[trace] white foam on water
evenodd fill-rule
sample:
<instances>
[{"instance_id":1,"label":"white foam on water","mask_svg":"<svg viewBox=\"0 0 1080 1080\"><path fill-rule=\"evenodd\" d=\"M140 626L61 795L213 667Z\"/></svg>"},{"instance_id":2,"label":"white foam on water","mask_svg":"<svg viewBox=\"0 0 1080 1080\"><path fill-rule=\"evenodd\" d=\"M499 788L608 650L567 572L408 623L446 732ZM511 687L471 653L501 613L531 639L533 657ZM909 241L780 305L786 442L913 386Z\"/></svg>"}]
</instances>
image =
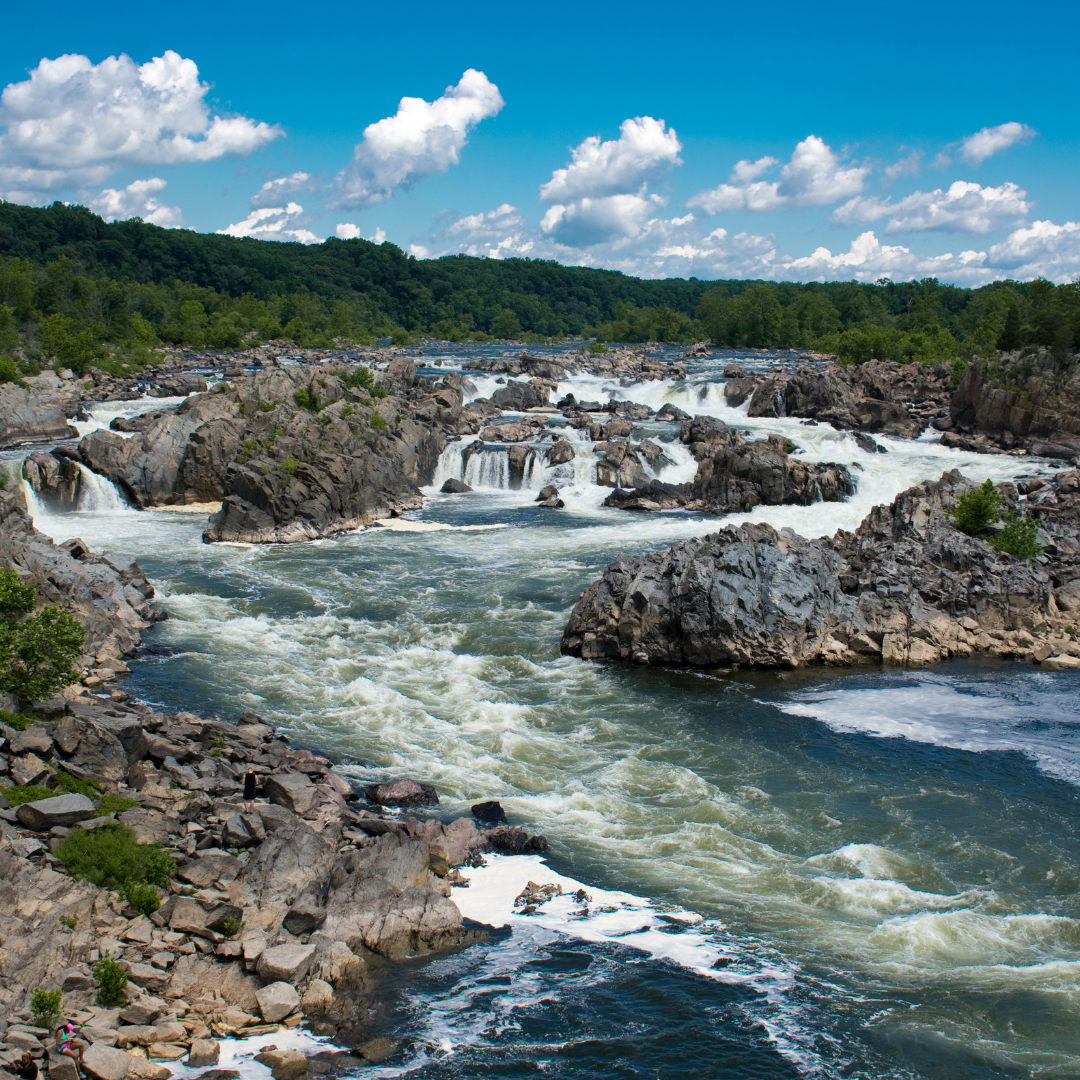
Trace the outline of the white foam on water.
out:
<instances>
[{"instance_id":1,"label":"white foam on water","mask_svg":"<svg viewBox=\"0 0 1080 1080\"><path fill-rule=\"evenodd\" d=\"M78 430L81 439L95 430L109 430L112 421L120 417L129 418L160 409L174 408L186 400L186 396L163 397L157 398L145 395L141 398L130 401L98 402L93 404L87 411L88 421L74 420L68 422ZM129 438L135 432L113 432L123 438Z\"/></svg>"},{"instance_id":2,"label":"white foam on water","mask_svg":"<svg viewBox=\"0 0 1080 1080\"><path fill-rule=\"evenodd\" d=\"M825 691L800 694L799 699L775 704L778 709L790 715L814 717L838 732L856 732L884 738L899 738L977 753L1011 751L1024 755L1050 775L1080 786L1080 694L1075 698L1072 710L1058 713L1055 724L1045 724L1045 713L1037 708L1040 689L1048 680L1077 680L1073 672L1056 674L1032 672L1028 681L1028 702L1011 697L994 698L982 693L964 692L964 686L941 675L910 676L905 685L887 687L835 688Z\"/></svg>"},{"instance_id":3,"label":"white foam on water","mask_svg":"<svg viewBox=\"0 0 1080 1080\"><path fill-rule=\"evenodd\" d=\"M262 1047L272 1044L279 1050L296 1050L309 1055L328 1050L345 1049L334 1044L327 1038L317 1037L302 1029L280 1027L277 1032L239 1038L224 1038L219 1041L220 1049L219 1062L212 1068L238 1071L242 1080L271 1080L271 1068L254 1060L254 1056L261 1052ZM206 1066L191 1067L179 1062L159 1062L170 1070L175 1080L191 1080L209 1071Z\"/></svg>"}]
</instances>

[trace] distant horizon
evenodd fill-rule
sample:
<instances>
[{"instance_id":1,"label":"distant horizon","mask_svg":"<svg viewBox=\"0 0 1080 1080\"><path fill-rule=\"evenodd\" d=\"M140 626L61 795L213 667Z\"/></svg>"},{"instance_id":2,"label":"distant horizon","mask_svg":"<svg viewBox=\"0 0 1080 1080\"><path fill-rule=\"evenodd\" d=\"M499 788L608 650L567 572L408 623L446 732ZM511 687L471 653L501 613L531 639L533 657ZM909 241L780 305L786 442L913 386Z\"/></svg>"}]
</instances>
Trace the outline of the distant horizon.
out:
<instances>
[{"instance_id":1,"label":"distant horizon","mask_svg":"<svg viewBox=\"0 0 1080 1080\"><path fill-rule=\"evenodd\" d=\"M184 20L123 1L108 20L66 1L47 22L23 8L9 14L0 57L0 198L21 204L82 203L111 221L138 216L161 227L312 244L330 237L387 240L420 259L453 254L528 258L614 270L645 279L897 281L934 277L957 286L1042 277L1061 284L1080 275L1080 120L1072 106L1070 47L1080 33L1080 11L1053 5L1021 24L1003 3L957 4L922 18L898 20L894 12L838 3L818 10L783 1L764 30L755 14L737 5L684 4L660 25L645 4L625 5L615 20L605 8L554 4L538 27L529 16L480 3L464 18L431 2L391 11L365 4L325 3L304 20L283 4L191 6ZM1010 71L1036 71L1038 80L1010 78Z\"/></svg>"}]
</instances>

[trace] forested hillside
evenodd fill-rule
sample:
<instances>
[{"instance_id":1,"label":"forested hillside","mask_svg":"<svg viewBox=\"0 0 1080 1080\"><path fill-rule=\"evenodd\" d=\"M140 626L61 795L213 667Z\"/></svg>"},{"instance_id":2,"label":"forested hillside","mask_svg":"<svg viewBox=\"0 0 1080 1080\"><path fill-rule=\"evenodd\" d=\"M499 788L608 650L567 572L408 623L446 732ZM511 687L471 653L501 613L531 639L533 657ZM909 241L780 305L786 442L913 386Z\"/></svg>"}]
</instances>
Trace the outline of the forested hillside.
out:
<instances>
[{"instance_id":1,"label":"forested hillside","mask_svg":"<svg viewBox=\"0 0 1080 1080\"><path fill-rule=\"evenodd\" d=\"M390 243L334 239L308 246L164 229L135 220L107 223L83 207L54 204L44 209L0 202L0 370L8 379L53 362L78 368L137 366L152 360L151 348L160 342L224 350L274 338L291 339L301 346L329 346L335 341L370 342L378 338L558 340L583 336L614 342L711 340L720 346L817 348L856 362L876 358L927 361L1043 344L1063 358L1080 344L1080 293L1076 283L1056 286L1046 281L998 283L974 290L942 285L933 279L907 283L783 283L686 279L640 280L617 272L520 259L492 260L462 256L418 261Z\"/></svg>"}]
</instances>

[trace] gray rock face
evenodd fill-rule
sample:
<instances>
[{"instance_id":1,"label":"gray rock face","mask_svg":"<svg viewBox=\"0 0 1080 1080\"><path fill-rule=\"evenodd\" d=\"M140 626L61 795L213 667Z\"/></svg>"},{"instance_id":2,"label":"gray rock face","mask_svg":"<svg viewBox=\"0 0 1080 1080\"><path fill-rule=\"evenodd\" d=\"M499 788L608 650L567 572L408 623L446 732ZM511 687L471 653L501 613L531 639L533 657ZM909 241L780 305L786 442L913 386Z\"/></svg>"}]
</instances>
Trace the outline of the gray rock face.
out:
<instances>
[{"instance_id":1,"label":"gray rock face","mask_svg":"<svg viewBox=\"0 0 1080 1080\"><path fill-rule=\"evenodd\" d=\"M462 481L455 478L450 478L444 483L440 489L442 493L449 494L468 493L473 491L472 487Z\"/></svg>"},{"instance_id":2,"label":"gray rock face","mask_svg":"<svg viewBox=\"0 0 1080 1080\"><path fill-rule=\"evenodd\" d=\"M53 454L34 451L23 461L22 474L36 494L48 505L60 511L72 510L77 506L82 475L77 464L69 459L57 457Z\"/></svg>"},{"instance_id":3,"label":"gray rock face","mask_svg":"<svg viewBox=\"0 0 1080 1080\"><path fill-rule=\"evenodd\" d=\"M681 440L690 446L699 464L693 483L676 486L645 478L627 444L610 444L605 458L620 471L612 478L624 485L605 500L605 505L631 510L657 511L680 507L713 513L745 512L758 505L810 505L819 501L841 501L855 492L855 483L845 465L807 463L792 455L793 445L781 436L773 435L766 441L747 442L739 432L713 417L703 416L682 423Z\"/></svg>"},{"instance_id":4,"label":"gray rock face","mask_svg":"<svg viewBox=\"0 0 1080 1080\"><path fill-rule=\"evenodd\" d=\"M10 383L0 384L0 450L33 442L50 442L78 438L78 430L69 425L64 412L58 409L43 406L30 392Z\"/></svg>"},{"instance_id":5,"label":"gray rock face","mask_svg":"<svg viewBox=\"0 0 1080 1080\"><path fill-rule=\"evenodd\" d=\"M1042 355L1034 366L1029 358L1027 368L1022 359L1006 360L1006 367L1016 369L1000 376L992 376L985 362L977 360L970 362L952 398L949 415L954 430L985 436L1004 449L1023 447L1043 456L1070 458L1080 455L1080 416L1075 405L1080 398L1080 371L1075 370L1065 381L1046 370L1048 357Z\"/></svg>"},{"instance_id":6,"label":"gray rock face","mask_svg":"<svg viewBox=\"0 0 1080 1080\"><path fill-rule=\"evenodd\" d=\"M515 443L535 440L547 424L542 420L532 419L523 420L494 425L485 428L482 433L482 440L493 443Z\"/></svg>"},{"instance_id":7,"label":"gray rock face","mask_svg":"<svg viewBox=\"0 0 1080 1080\"><path fill-rule=\"evenodd\" d=\"M522 412L535 407L542 407L550 404L549 389L545 386L532 383L511 382L495 391L491 399L493 403L502 409L509 411Z\"/></svg>"},{"instance_id":8,"label":"gray rock face","mask_svg":"<svg viewBox=\"0 0 1080 1080\"><path fill-rule=\"evenodd\" d=\"M298 815L302 815L308 811L313 804L317 794L315 786L307 776L302 774L281 774L268 776L264 781L263 788L266 799Z\"/></svg>"},{"instance_id":9,"label":"gray rock face","mask_svg":"<svg viewBox=\"0 0 1080 1080\"><path fill-rule=\"evenodd\" d=\"M205 888L220 880L230 881L235 880L243 865L239 859L224 855L213 855L194 859L177 871L177 876L180 880L197 888Z\"/></svg>"},{"instance_id":10,"label":"gray rock face","mask_svg":"<svg viewBox=\"0 0 1080 1080\"><path fill-rule=\"evenodd\" d=\"M149 626L152 615L148 602L155 592L136 562L130 559L122 561L91 553L81 541L73 540L59 546L33 528L22 491L16 487L0 491L0 562L24 573L24 578L35 582L40 602L59 605L72 611L87 630L83 651L101 661L131 655L139 645L139 631Z\"/></svg>"},{"instance_id":11,"label":"gray rock face","mask_svg":"<svg viewBox=\"0 0 1080 1080\"><path fill-rule=\"evenodd\" d=\"M258 974L266 981L280 981L294 985L306 975L316 951L315 945L289 944L266 949L259 958L257 965Z\"/></svg>"},{"instance_id":12,"label":"gray rock face","mask_svg":"<svg viewBox=\"0 0 1080 1080\"><path fill-rule=\"evenodd\" d=\"M750 417L792 416L827 421L837 428L877 432L911 438L916 436L947 406L951 392L949 383L950 371L943 365L902 364L873 361L846 367L831 365L823 369L804 364L793 373L766 379L753 391L748 411ZM740 380L732 394L744 394L748 388L746 380Z\"/></svg>"},{"instance_id":13,"label":"gray rock face","mask_svg":"<svg viewBox=\"0 0 1080 1080\"><path fill-rule=\"evenodd\" d=\"M70 826L94 816L94 804L87 796L79 794L66 794L22 804L17 811L19 819L29 828L41 832L56 826Z\"/></svg>"},{"instance_id":14,"label":"gray rock face","mask_svg":"<svg viewBox=\"0 0 1080 1080\"><path fill-rule=\"evenodd\" d=\"M793 667L808 663L851 664L881 659L891 663L922 664L980 649L999 655L1031 655L1030 633L1048 619L1053 578L1042 566L997 552L984 541L957 532L948 514L958 495L974 486L955 471L900 494L890 506L876 506L853 535L839 531L833 538L808 541L787 530L747 524L673 546L668 552L616 558L578 600L563 636L562 652L587 658L617 657L643 663Z\"/></svg>"},{"instance_id":15,"label":"gray rock face","mask_svg":"<svg viewBox=\"0 0 1080 1080\"><path fill-rule=\"evenodd\" d=\"M367 797L369 801L378 805L407 807L428 806L438 805L438 795L434 787L408 778L374 785L367 790Z\"/></svg>"},{"instance_id":16,"label":"gray rock face","mask_svg":"<svg viewBox=\"0 0 1080 1080\"><path fill-rule=\"evenodd\" d=\"M264 1022L269 1023L278 1023L290 1015L300 1007L301 999L290 981L280 981L269 984L255 993Z\"/></svg>"}]
</instances>

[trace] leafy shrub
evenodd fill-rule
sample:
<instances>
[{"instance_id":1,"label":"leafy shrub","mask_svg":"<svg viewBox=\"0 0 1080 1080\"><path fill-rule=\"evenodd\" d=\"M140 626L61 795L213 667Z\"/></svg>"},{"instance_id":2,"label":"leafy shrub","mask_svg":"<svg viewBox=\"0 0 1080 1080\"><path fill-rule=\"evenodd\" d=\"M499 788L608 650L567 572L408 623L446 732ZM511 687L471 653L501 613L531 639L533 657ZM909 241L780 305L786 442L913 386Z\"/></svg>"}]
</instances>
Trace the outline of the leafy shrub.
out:
<instances>
[{"instance_id":1,"label":"leafy shrub","mask_svg":"<svg viewBox=\"0 0 1080 1080\"><path fill-rule=\"evenodd\" d=\"M96 809L98 815L102 816L121 813L138 805L138 800L124 797L111 793L102 796L97 802Z\"/></svg>"},{"instance_id":2,"label":"leafy shrub","mask_svg":"<svg viewBox=\"0 0 1080 1080\"><path fill-rule=\"evenodd\" d=\"M1018 509L1006 515L1004 526L1000 534L990 540L991 545L1000 550L1020 558L1037 558L1043 554L1043 549L1036 539L1039 524L1035 519L1023 517Z\"/></svg>"},{"instance_id":3,"label":"leafy shrub","mask_svg":"<svg viewBox=\"0 0 1080 1080\"><path fill-rule=\"evenodd\" d=\"M15 785L4 790L3 794L14 807L41 799L52 797L55 793L43 787L34 785Z\"/></svg>"},{"instance_id":4,"label":"leafy shrub","mask_svg":"<svg viewBox=\"0 0 1080 1080\"><path fill-rule=\"evenodd\" d=\"M168 853L158 844L139 844L133 830L121 824L105 824L93 830L74 829L64 840L56 852L72 877L85 879L101 888L122 891L130 883L147 883L165 886L174 869L174 864Z\"/></svg>"},{"instance_id":5,"label":"leafy shrub","mask_svg":"<svg viewBox=\"0 0 1080 1080\"><path fill-rule=\"evenodd\" d=\"M97 1000L99 1004L105 1007L112 1007L126 1004L127 975L123 968L111 955L108 949L95 964L93 972L99 988Z\"/></svg>"},{"instance_id":6,"label":"leafy shrub","mask_svg":"<svg viewBox=\"0 0 1080 1080\"><path fill-rule=\"evenodd\" d=\"M279 475L286 484L290 482L296 473L299 463L290 451L286 459L277 469Z\"/></svg>"},{"instance_id":7,"label":"leafy shrub","mask_svg":"<svg viewBox=\"0 0 1080 1080\"><path fill-rule=\"evenodd\" d=\"M358 412L358 410L351 404L347 404L342 407L340 414L341 418L343 419Z\"/></svg>"},{"instance_id":8,"label":"leafy shrub","mask_svg":"<svg viewBox=\"0 0 1080 1080\"><path fill-rule=\"evenodd\" d=\"M325 428L329 426L333 423L333 416L323 416L315 419L313 422L321 427Z\"/></svg>"},{"instance_id":9,"label":"leafy shrub","mask_svg":"<svg viewBox=\"0 0 1080 1080\"><path fill-rule=\"evenodd\" d=\"M377 431L384 432L388 430L388 425L385 419L378 413L374 413L370 420L370 426Z\"/></svg>"},{"instance_id":10,"label":"leafy shrub","mask_svg":"<svg viewBox=\"0 0 1080 1080\"><path fill-rule=\"evenodd\" d=\"M161 903L157 890L153 885L129 883L125 888L125 896L129 904L141 915L149 915L160 908Z\"/></svg>"},{"instance_id":11,"label":"leafy shrub","mask_svg":"<svg viewBox=\"0 0 1080 1080\"><path fill-rule=\"evenodd\" d=\"M388 396L388 391L382 383L377 382L371 369L365 366L361 366L350 372L339 371L335 373L348 389L361 389L367 392L372 398L381 399Z\"/></svg>"},{"instance_id":12,"label":"leafy shrub","mask_svg":"<svg viewBox=\"0 0 1080 1080\"><path fill-rule=\"evenodd\" d=\"M30 1004L31 1013L35 1025L42 1028L51 1029L58 1022L62 1008L63 994L61 989L46 990L42 987L37 987L34 992Z\"/></svg>"},{"instance_id":13,"label":"leafy shrub","mask_svg":"<svg viewBox=\"0 0 1080 1080\"><path fill-rule=\"evenodd\" d=\"M263 413L273 411L276 407L277 403L264 401L258 401L258 407Z\"/></svg>"},{"instance_id":14,"label":"leafy shrub","mask_svg":"<svg viewBox=\"0 0 1080 1080\"><path fill-rule=\"evenodd\" d=\"M71 915L60 917L59 921L61 925L65 926L73 932L76 930L78 923L78 914L71 914Z\"/></svg>"},{"instance_id":15,"label":"leafy shrub","mask_svg":"<svg viewBox=\"0 0 1080 1080\"><path fill-rule=\"evenodd\" d=\"M31 583L22 583L13 569L0 569L0 692L13 693L23 701L34 701L50 697L79 678L78 662L85 633L84 629L71 613L54 606L46 606L34 614L37 603L36 587Z\"/></svg>"},{"instance_id":16,"label":"leafy shrub","mask_svg":"<svg viewBox=\"0 0 1080 1080\"><path fill-rule=\"evenodd\" d=\"M0 710L0 722L18 731L24 731L33 724L40 722L40 718L34 715L22 713L17 715L4 710Z\"/></svg>"},{"instance_id":17,"label":"leafy shrub","mask_svg":"<svg viewBox=\"0 0 1080 1080\"><path fill-rule=\"evenodd\" d=\"M76 777L61 767L57 772L55 778L56 787L66 793L82 794L92 799L97 798L101 791L101 786L96 781Z\"/></svg>"},{"instance_id":18,"label":"leafy shrub","mask_svg":"<svg viewBox=\"0 0 1080 1080\"><path fill-rule=\"evenodd\" d=\"M234 937L245 924L234 916L230 916L222 922L222 933L227 937Z\"/></svg>"},{"instance_id":19,"label":"leafy shrub","mask_svg":"<svg viewBox=\"0 0 1080 1080\"><path fill-rule=\"evenodd\" d=\"M958 357L952 360L950 366L950 386L955 389L959 387L967 368L967 360Z\"/></svg>"},{"instance_id":20,"label":"leafy shrub","mask_svg":"<svg viewBox=\"0 0 1080 1080\"><path fill-rule=\"evenodd\" d=\"M957 500L952 516L955 525L958 530L970 536L980 536L994 523L1000 519L1001 494L989 478L982 486L961 496Z\"/></svg>"},{"instance_id":21,"label":"leafy shrub","mask_svg":"<svg viewBox=\"0 0 1080 1080\"><path fill-rule=\"evenodd\" d=\"M238 464L242 465L250 461L257 449L257 445L255 441L251 439L244 439L241 448L238 452L235 460Z\"/></svg>"},{"instance_id":22,"label":"leafy shrub","mask_svg":"<svg viewBox=\"0 0 1080 1080\"><path fill-rule=\"evenodd\" d=\"M0 383L13 383L25 389L26 385L18 368L13 358L6 355L0 356Z\"/></svg>"}]
</instances>

